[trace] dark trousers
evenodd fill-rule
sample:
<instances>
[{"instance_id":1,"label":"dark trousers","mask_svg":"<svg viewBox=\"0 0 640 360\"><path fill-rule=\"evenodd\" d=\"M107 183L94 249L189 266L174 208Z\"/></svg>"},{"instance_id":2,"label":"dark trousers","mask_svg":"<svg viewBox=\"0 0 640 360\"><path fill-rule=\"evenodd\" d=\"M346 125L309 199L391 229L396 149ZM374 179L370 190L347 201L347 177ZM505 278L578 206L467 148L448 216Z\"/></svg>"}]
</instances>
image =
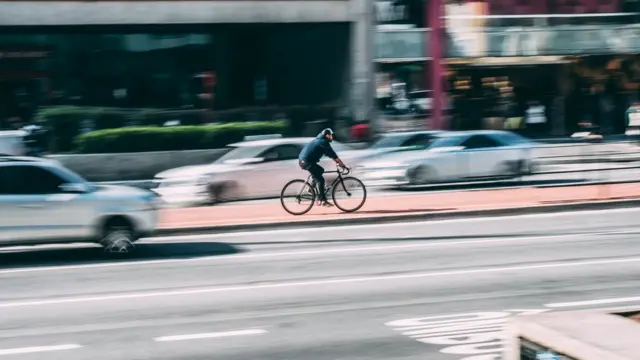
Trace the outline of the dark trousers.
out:
<instances>
[{"instance_id":1,"label":"dark trousers","mask_svg":"<svg viewBox=\"0 0 640 360\"><path fill-rule=\"evenodd\" d=\"M299 161L299 164L302 169L308 171L311 175L316 185L316 190L318 197L321 201L326 201L325 190L325 180L323 176L324 170L321 166L315 163L307 163L303 161Z\"/></svg>"}]
</instances>

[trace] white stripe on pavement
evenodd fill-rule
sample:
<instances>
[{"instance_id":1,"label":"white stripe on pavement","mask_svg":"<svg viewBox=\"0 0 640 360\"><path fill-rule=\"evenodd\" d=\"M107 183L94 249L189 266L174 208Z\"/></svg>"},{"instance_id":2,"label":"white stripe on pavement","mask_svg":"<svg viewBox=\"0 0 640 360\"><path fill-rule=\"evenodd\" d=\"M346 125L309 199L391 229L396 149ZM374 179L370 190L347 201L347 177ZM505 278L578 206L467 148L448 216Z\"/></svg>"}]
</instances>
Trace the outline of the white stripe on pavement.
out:
<instances>
[{"instance_id":1,"label":"white stripe on pavement","mask_svg":"<svg viewBox=\"0 0 640 360\"><path fill-rule=\"evenodd\" d=\"M400 227L405 228L418 226L423 227L431 225L453 224L475 222L502 221L519 220L517 219L554 218L572 216L578 216L640 212L639 208L619 208L617 209L567 211L553 213L530 214L476 217L468 218L421 220L414 221L371 224L350 225L348 224L337 224L313 227L315 231L324 229L335 230L381 229L386 228ZM161 236L146 238L146 241L153 242L159 242L174 241L178 239L183 240L210 239L220 239L238 237L275 235L286 234L307 234L309 231L309 225L301 221L300 228L265 230L260 230L190 235ZM370 220L373 222L380 220L374 217Z\"/></svg>"},{"instance_id":2,"label":"white stripe on pavement","mask_svg":"<svg viewBox=\"0 0 640 360\"><path fill-rule=\"evenodd\" d=\"M34 306L43 306L76 303L83 303L103 301L112 301L134 299L182 296L217 293L260 290L328 285L348 284L385 281L402 280L484 274L493 273L502 273L548 269L568 268L622 264L640 263L640 256L620 259L558 262L536 265L493 267L468 270L457 270L407 274L335 279L324 279L320 280L257 285L246 285L223 287L209 287L186 290L180 290L149 292L78 297L56 298L44 298L40 300L31 300L0 303L0 308L10 308Z\"/></svg>"},{"instance_id":3,"label":"white stripe on pavement","mask_svg":"<svg viewBox=\"0 0 640 360\"><path fill-rule=\"evenodd\" d=\"M600 241L598 238L586 239L586 237L636 233L640 230L633 229L588 233L581 233L541 236L498 238L487 238L480 240L450 240L421 243L342 247L329 249L323 249L288 251L261 253L218 255L197 257L185 259L174 259L135 261L124 261L92 264L19 268L0 270L0 275L7 274L38 272L44 272L113 267L154 265L180 263L214 261L238 261L267 258L283 258L308 255L317 256L325 254L340 254L373 251L383 251L440 247L477 246L492 244L499 244L518 243L532 241L555 241L561 239L578 238L581 242ZM354 239L363 240L379 238L379 236L368 237L354 237ZM410 238L414 236L399 236L394 239L401 241L405 238Z\"/></svg>"},{"instance_id":4,"label":"white stripe on pavement","mask_svg":"<svg viewBox=\"0 0 640 360\"><path fill-rule=\"evenodd\" d=\"M223 332L192 334L179 335L158 337L159 338L154 338L154 341L159 342L179 341L190 340L216 338L228 337L237 336L258 335L267 333L267 331L262 329L249 329L247 330L242 330Z\"/></svg>"},{"instance_id":5,"label":"white stripe on pavement","mask_svg":"<svg viewBox=\"0 0 640 360\"><path fill-rule=\"evenodd\" d=\"M82 347L81 345L73 344L66 344L64 345L51 346L31 347L22 348L6 349L0 349L0 356L5 355L12 355L33 353L46 352L56 351L69 350L77 349Z\"/></svg>"},{"instance_id":6,"label":"white stripe on pavement","mask_svg":"<svg viewBox=\"0 0 640 360\"><path fill-rule=\"evenodd\" d=\"M554 308L578 307L585 306L604 305L608 304L625 303L640 302L640 297L626 297L624 298L615 298L603 299L584 301L570 302L558 303L554 303L546 304L545 307Z\"/></svg>"}]
</instances>

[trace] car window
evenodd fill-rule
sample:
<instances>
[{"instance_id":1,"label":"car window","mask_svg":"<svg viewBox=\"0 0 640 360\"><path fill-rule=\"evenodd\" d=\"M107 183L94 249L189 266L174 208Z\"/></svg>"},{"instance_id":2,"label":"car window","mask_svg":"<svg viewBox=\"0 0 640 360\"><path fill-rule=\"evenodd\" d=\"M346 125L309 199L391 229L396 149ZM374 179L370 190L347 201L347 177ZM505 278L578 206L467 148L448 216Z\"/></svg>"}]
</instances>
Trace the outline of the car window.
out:
<instances>
[{"instance_id":1,"label":"car window","mask_svg":"<svg viewBox=\"0 0 640 360\"><path fill-rule=\"evenodd\" d=\"M466 140L462 144L465 148L470 150L475 149L479 149L497 147L502 145L496 141L488 136L482 135L475 135Z\"/></svg>"},{"instance_id":2,"label":"car window","mask_svg":"<svg viewBox=\"0 0 640 360\"><path fill-rule=\"evenodd\" d=\"M441 148L448 147L461 146L461 142L467 137L466 136L445 136L441 137L434 137L428 148L431 149Z\"/></svg>"},{"instance_id":3,"label":"car window","mask_svg":"<svg viewBox=\"0 0 640 360\"><path fill-rule=\"evenodd\" d=\"M299 145L295 144L292 144L288 145L282 145L277 147L278 159L279 160L288 160L297 159L302 149L303 148Z\"/></svg>"},{"instance_id":4,"label":"car window","mask_svg":"<svg viewBox=\"0 0 640 360\"><path fill-rule=\"evenodd\" d=\"M505 132L496 133L495 136L498 140L506 145L525 145L534 144L531 140L520 135L510 132Z\"/></svg>"},{"instance_id":5,"label":"car window","mask_svg":"<svg viewBox=\"0 0 640 360\"><path fill-rule=\"evenodd\" d=\"M434 137L424 134L416 134L404 142L403 142L402 146L405 147L425 147L429 145L432 141Z\"/></svg>"},{"instance_id":6,"label":"car window","mask_svg":"<svg viewBox=\"0 0 640 360\"><path fill-rule=\"evenodd\" d=\"M32 195L55 194L61 192L60 185L68 182L56 174L45 168L28 165L17 165L15 166L0 166L0 193L7 195Z\"/></svg>"},{"instance_id":7,"label":"car window","mask_svg":"<svg viewBox=\"0 0 640 360\"><path fill-rule=\"evenodd\" d=\"M404 134L385 134L369 148L372 149L382 149L386 148L399 147L403 146L403 142L409 141L408 137Z\"/></svg>"}]
</instances>

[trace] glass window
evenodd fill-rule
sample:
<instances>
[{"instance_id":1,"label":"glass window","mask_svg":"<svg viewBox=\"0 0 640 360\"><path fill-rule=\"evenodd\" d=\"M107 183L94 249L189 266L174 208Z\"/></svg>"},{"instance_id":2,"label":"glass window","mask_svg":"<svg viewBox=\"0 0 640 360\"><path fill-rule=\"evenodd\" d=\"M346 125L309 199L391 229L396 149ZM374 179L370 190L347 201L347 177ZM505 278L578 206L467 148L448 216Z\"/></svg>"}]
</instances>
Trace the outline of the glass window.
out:
<instances>
[{"instance_id":1,"label":"glass window","mask_svg":"<svg viewBox=\"0 0 640 360\"><path fill-rule=\"evenodd\" d=\"M426 134L417 134L406 141L401 145L404 147L426 147L432 142L433 138L433 137Z\"/></svg>"},{"instance_id":2,"label":"glass window","mask_svg":"<svg viewBox=\"0 0 640 360\"><path fill-rule=\"evenodd\" d=\"M462 143L462 145L467 149L476 149L489 148L501 146L497 141L487 136L483 135L477 135L473 136Z\"/></svg>"},{"instance_id":3,"label":"glass window","mask_svg":"<svg viewBox=\"0 0 640 360\"><path fill-rule=\"evenodd\" d=\"M66 182L63 178L52 172L47 169L35 166L27 165L19 165L15 166L0 166L0 182L2 185L0 188L1 193L13 195L32 195L53 194L60 193L60 186Z\"/></svg>"},{"instance_id":4,"label":"glass window","mask_svg":"<svg viewBox=\"0 0 640 360\"><path fill-rule=\"evenodd\" d=\"M297 159L302 149L301 145L293 144L291 145L284 145L277 147L278 159L279 160L288 160Z\"/></svg>"},{"instance_id":5,"label":"glass window","mask_svg":"<svg viewBox=\"0 0 640 360\"><path fill-rule=\"evenodd\" d=\"M464 136L446 136L442 137L438 137L434 138L434 139L429 147L429 149L441 148L448 147L457 146L461 146L461 142L465 140L468 137Z\"/></svg>"}]
</instances>

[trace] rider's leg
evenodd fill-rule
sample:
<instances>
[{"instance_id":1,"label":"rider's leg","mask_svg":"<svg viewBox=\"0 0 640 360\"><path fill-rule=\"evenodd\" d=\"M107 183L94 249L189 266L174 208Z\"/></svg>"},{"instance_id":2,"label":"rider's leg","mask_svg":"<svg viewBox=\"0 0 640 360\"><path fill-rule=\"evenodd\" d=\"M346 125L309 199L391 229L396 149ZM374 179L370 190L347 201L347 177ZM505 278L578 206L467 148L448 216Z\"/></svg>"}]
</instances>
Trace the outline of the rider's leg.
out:
<instances>
[{"instance_id":1,"label":"rider's leg","mask_svg":"<svg viewBox=\"0 0 640 360\"><path fill-rule=\"evenodd\" d=\"M323 176L324 170L322 167L317 164L312 164L308 170L311 174L317 185L318 197L319 201L326 201L325 190L325 181Z\"/></svg>"}]
</instances>

